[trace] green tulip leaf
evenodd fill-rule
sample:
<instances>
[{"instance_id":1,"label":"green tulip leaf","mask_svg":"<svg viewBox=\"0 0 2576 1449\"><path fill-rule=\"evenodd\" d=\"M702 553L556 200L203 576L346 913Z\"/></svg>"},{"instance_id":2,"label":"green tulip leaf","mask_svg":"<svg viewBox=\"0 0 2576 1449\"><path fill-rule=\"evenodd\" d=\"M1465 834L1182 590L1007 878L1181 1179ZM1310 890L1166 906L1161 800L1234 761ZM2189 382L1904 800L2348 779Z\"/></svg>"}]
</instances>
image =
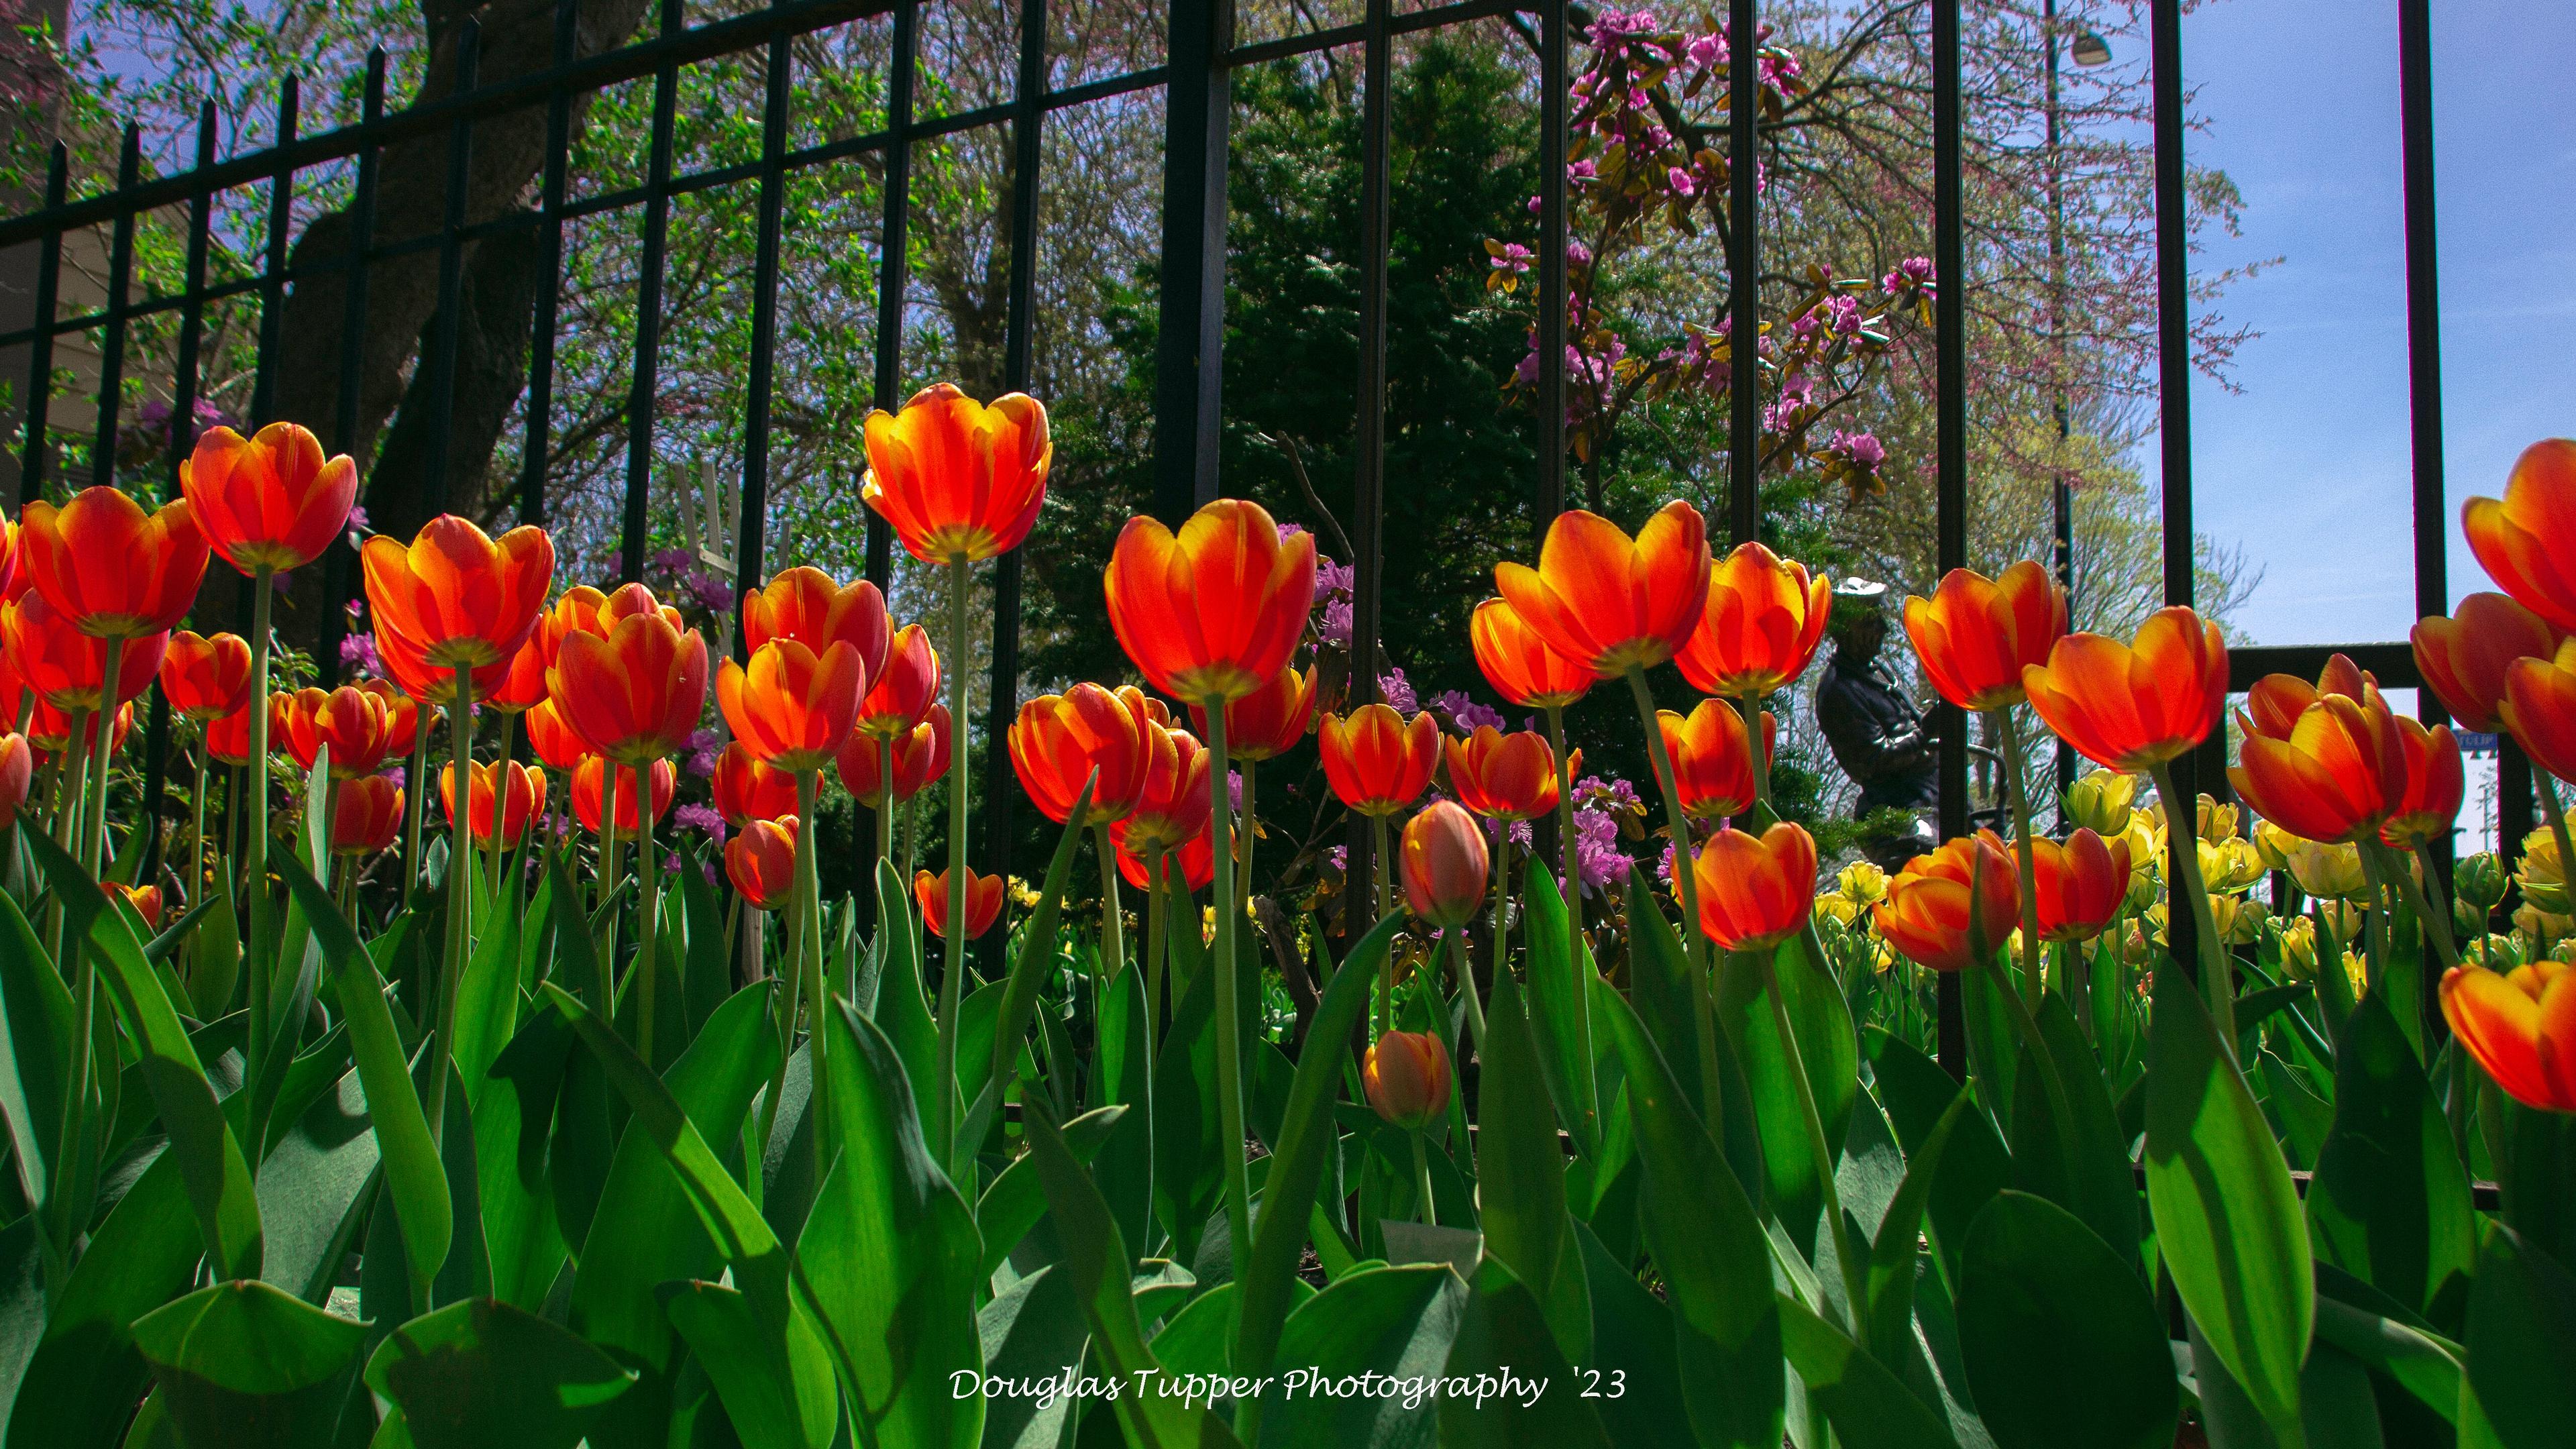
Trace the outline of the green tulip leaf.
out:
<instances>
[{"instance_id":1,"label":"green tulip leaf","mask_svg":"<svg viewBox=\"0 0 2576 1449\"><path fill-rule=\"evenodd\" d=\"M1982 1419L1999 1449L2170 1449L2180 1405L2166 1333L2150 1295L2131 1264L2081 1221L2046 1198L2006 1190L1979 1212L1966 1245L1957 1314L1969 1382Z\"/></svg>"},{"instance_id":2,"label":"green tulip leaf","mask_svg":"<svg viewBox=\"0 0 2576 1449\"><path fill-rule=\"evenodd\" d=\"M213 1284L142 1317L134 1325L135 1342L154 1370L167 1416L185 1449L295 1449L328 1439L344 1398L344 1382L368 1336L365 1325L336 1317L266 1283L253 1280Z\"/></svg>"},{"instance_id":3,"label":"green tulip leaf","mask_svg":"<svg viewBox=\"0 0 2576 1449\"><path fill-rule=\"evenodd\" d=\"M573 1449L607 1405L628 1391L636 1377L583 1339L544 1319L497 1301L484 1299L456 1303L399 1327L379 1346L365 1367L367 1387L398 1407L411 1441L422 1449Z\"/></svg>"}]
</instances>

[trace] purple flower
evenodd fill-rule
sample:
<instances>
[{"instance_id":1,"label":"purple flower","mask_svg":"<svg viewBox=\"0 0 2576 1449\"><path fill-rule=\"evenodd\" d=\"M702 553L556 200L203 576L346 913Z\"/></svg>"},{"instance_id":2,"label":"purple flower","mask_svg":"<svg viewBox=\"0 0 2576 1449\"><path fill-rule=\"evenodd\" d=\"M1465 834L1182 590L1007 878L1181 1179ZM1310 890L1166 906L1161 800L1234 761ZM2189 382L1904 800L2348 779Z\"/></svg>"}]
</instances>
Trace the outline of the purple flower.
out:
<instances>
[{"instance_id":1,"label":"purple flower","mask_svg":"<svg viewBox=\"0 0 2576 1449\"><path fill-rule=\"evenodd\" d=\"M1347 846L1336 845L1326 852L1326 857L1335 871L1342 872L1347 870Z\"/></svg>"},{"instance_id":2,"label":"purple flower","mask_svg":"<svg viewBox=\"0 0 2576 1449\"><path fill-rule=\"evenodd\" d=\"M1904 259L1880 281L1881 290L1892 295L1929 287L1934 280L1934 267L1930 258L1918 256Z\"/></svg>"},{"instance_id":3,"label":"purple flower","mask_svg":"<svg viewBox=\"0 0 2576 1449\"><path fill-rule=\"evenodd\" d=\"M1320 633L1324 641L1347 647L1351 642L1354 630L1353 604L1348 599L1334 599L1324 605Z\"/></svg>"},{"instance_id":4,"label":"purple flower","mask_svg":"<svg viewBox=\"0 0 2576 1449\"><path fill-rule=\"evenodd\" d=\"M1489 245L1489 267L1495 271L1522 274L1528 272L1534 258L1534 253L1530 248L1518 243L1500 243L1498 251Z\"/></svg>"},{"instance_id":5,"label":"purple flower","mask_svg":"<svg viewBox=\"0 0 2576 1449\"><path fill-rule=\"evenodd\" d=\"M1244 809L1243 798L1243 778L1240 770L1228 770L1228 788L1229 808L1238 814Z\"/></svg>"},{"instance_id":6,"label":"purple flower","mask_svg":"<svg viewBox=\"0 0 2576 1449\"><path fill-rule=\"evenodd\" d=\"M1330 558L1319 554L1317 561L1315 591L1319 599L1350 599L1355 587L1355 570L1353 566L1338 563Z\"/></svg>"},{"instance_id":7,"label":"purple flower","mask_svg":"<svg viewBox=\"0 0 2576 1449\"><path fill-rule=\"evenodd\" d=\"M1275 525L1279 540L1284 543L1291 539L1308 531L1301 525L1293 523L1278 523Z\"/></svg>"},{"instance_id":8,"label":"purple flower","mask_svg":"<svg viewBox=\"0 0 2576 1449\"><path fill-rule=\"evenodd\" d=\"M1884 463L1887 451L1882 443L1867 431L1847 432L1837 430L1829 440L1826 451L1859 471L1873 471Z\"/></svg>"},{"instance_id":9,"label":"purple flower","mask_svg":"<svg viewBox=\"0 0 2576 1449\"><path fill-rule=\"evenodd\" d=\"M1499 710L1475 701L1463 691L1451 690L1434 697L1429 706L1431 712L1451 729L1461 734L1472 734L1477 727L1489 725L1499 730L1505 727L1505 719Z\"/></svg>"},{"instance_id":10,"label":"purple flower","mask_svg":"<svg viewBox=\"0 0 2576 1449\"><path fill-rule=\"evenodd\" d=\"M680 826L698 831L720 844L726 837L726 825L722 815L710 805L693 802L676 806L672 812L672 819Z\"/></svg>"},{"instance_id":11,"label":"purple flower","mask_svg":"<svg viewBox=\"0 0 2576 1449\"><path fill-rule=\"evenodd\" d=\"M1378 678L1379 697L1399 713L1409 717L1419 710L1414 690L1401 669L1397 668Z\"/></svg>"},{"instance_id":12,"label":"purple flower","mask_svg":"<svg viewBox=\"0 0 2576 1449\"><path fill-rule=\"evenodd\" d=\"M369 676L381 676L384 669L371 631L346 635L340 643L339 654L341 664Z\"/></svg>"},{"instance_id":13,"label":"purple flower","mask_svg":"<svg viewBox=\"0 0 2576 1449\"><path fill-rule=\"evenodd\" d=\"M1569 185L1578 189L1599 179L1596 163L1588 158L1569 163L1566 170Z\"/></svg>"},{"instance_id":14,"label":"purple flower","mask_svg":"<svg viewBox=\"0 0 2576 1449\"><path fill-rule=\"evenodd\" d=\"M723 743L719 732L711 728L702 728L692 733L687 746L690 753L685 766L689 773L700 778L710 778L716 769Z\"/></svg>"},{"instance_id":15,"label":"purple flower","mask_svg":"<svg viewBox=\"0 0 2576 1449\"><path fill-rule=\"evenodd\" d=\"M1825 321L1835 335L1848 337L1858 333L1861 326L1861 308L1857 298L1841 293L1827 299L1821 310L1825 315Z\"/></svg>"},{"instance_id":16,"label":"purple flower","mask_svg":"<svg viewBox=\"0 0 2576 1449\"><path fill-rule=\"evenodd\" d=\"M1620 839L1617 821L1608 814L1593 810L1579 811L1575 818L1576 866L1579 887L1588 895L1614 885L1625 877L1635 864L1633 858L1617 848Z\"/></svg>"},{"instance_id":17,"label":"purple flower","mask_svg":"<svg viewBox=\"0 0 2576 1449\"><path fill-rule=\"evenodd\" d=\"M1594 258L1591 250L1581 242L1569 240L1567 251L1567 263L1570 268L1579 269L1589 266Z\"/></svg>"},{"instance_id":18,"label":"purple flower","mask_svg":"<svg viewBox=\"0 0 2576 1449\"><path fill-rule=\"evenodd\" d=\"M390 780L396 789L403 789L407 782L407 767L399 764L387 766L379 771L379 775Z\"/></svg>"}]
</instances>

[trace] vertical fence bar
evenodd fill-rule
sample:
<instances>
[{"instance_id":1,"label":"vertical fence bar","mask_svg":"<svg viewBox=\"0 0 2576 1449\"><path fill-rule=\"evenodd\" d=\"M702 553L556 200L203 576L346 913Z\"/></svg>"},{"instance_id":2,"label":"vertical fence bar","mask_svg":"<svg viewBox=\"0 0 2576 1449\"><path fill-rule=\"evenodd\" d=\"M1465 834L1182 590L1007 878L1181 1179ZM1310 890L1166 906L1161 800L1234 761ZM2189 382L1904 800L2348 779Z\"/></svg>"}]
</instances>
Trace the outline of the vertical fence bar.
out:
<instances>
[{"instance_id":1,"label":"vertical fence bar","mask_svg":"<svg viewBox=\"0 0 2576 1449\"><path fill-rule=\"evenodd\" d=\"M1538 155L1539 217L1536 320L1538 453L1533 533L1538 540L1566 505L1567 400L1565 342L1568 325L1569 182L1567 178L1568 84L1567 0L1538 0L1540 98ZM1534 821L1532 847L1538 860L1564 860L1557 813L1551 810ZM1569 901L1581 887L1578 880L1560 882Z\"/></svg>"},{"instance_id":2,"label":"vertical fence bar","mask_svg":"<svg viewBox=\"0 0 2576 1449\"><path fill-rule=\"evenodd\" d=\"M558 79L548 95L545 150L540 193L539 280L534 300L528 392L526 396L518 517L521 524L542 525L546 518L545 486L549 462L563 240L562 210L567 183L571 94ZM558 72L574 58L579 0L557 0L551 60Z\"/></svg>"},{"instance_id":3,"label":"vertical fence bar","mask_svg":"<svg viewBox=\"0 0 2576 1449\"><path fill-rule=\"evenodd\" d=\"M472 123L461 118L450 127L430 358L423 361L431 370L431 404L426 474L430 481L432 513L449 512L452 495L450 444L458 363L464 231L472 151ZM458 31L452 94L467 95L476 88L479 65L479 20L468 17Z\"/></svg>"},{"instance_id":4,"label":"vertical fence bar","mask_svg":"<svg viewBox=\"0 0 2576 1449\"><path fill-rule=\"evenodd\" d=\"M751 344L747 382L742 471L735 536L736 596L734 649L739 658L749 655L739 601L758 587L765 574L765 527L772 402L775 376L775 340L783 226L784 156L791 100L792 64L791 38L783 34L772 38L767 49L760 180L757 207ZM860 891L863 902L872 897L872 890Z\"/></svg>"},{"instance_id":5,"label":"vertical fence bar","mask_svg":"<svg viewBox=\"0 0 2576 1449\"><path fill-rule=\"evenodd\" d=\"M1010 248L1003 384L1007 390L1024 391L1033 383L1034 315L1043 130L1043 102L1048 85L1046 0L1021 0L1021 26L1014 100ZM1006 751L998 747L1017 711L1023 552L1015 549L996 560L993 602L994 618L984 780L985 796L983 856L991 872L1008 880L1013 842L1012 819L1017 787ZM1003 964L1006 933L990 932L976 944L979 968L990 977Z\"/></svg>"},{"instance_id":6,"label":"vertical fence bar","mask_svg":"<svg viewBox=\"0 0 2576 1449\"><path fill-rule=\"evenodd\" d=\"M888 86L887 124L888 140L884 153L880 267L875 351L874 406L891 412L901 404L902 349L908 274L911 144L917 61L918 5L905 0L894 11ZM882 590L891 585L893 533L885 520L870 508L866 525L866 574ZM947 661L947 668L963 668L963 661Z\"/></svg>"},{"instance_id":7,"label":"vertical fence bar","mask_svg":"<svg viewBox=\"0 0 2576 1449\"><path fill-rule=\"evenodd\" d=\"M367 63L361 125L365 141L357 154L358 169L350 210L350 241L344 264L348 272L344 301L340 377L330 453L352 453L356 450L369 270L381 159L376 132L383 118L387 57L382 46L371 48ZM335 541L324 552L325 606L318 624L317 667L325 683L339 677L339 650L347 623L343 602L349 597L349 574L355 553L343 541ZM370 468L369 459L357 459L363 477Z\"/></svg>"},{"instance_id":8,"label":"vertical fence bar","mask_svg":"<svg viewBox=\"0 0 2576 1449\"><path fill-rule=\"evenodd\" d=\"M1759 198L1758 194L1759 30L1756 0L1731 0L1729 34L1729 135L1730 177L1728 259L1730 294L1730 393L1728 535L1734 544L1754 540L1759 533L1760 422L1761 418Z\"/></svg>"},{"instance_id":9,"label":"vertical fence bar","mask_svg":"<svg viewBox=\"0 0 2576 1449\"><path fill-rule=\"evenodd\" d=\"M1936 306L1936 568L1943 573L1966 566L1967 470L1966 407L1962 56L1959 0L1934 0L1931 10L1934 96L1933 121ZM1940 836L1947 841L1968 829L1968 748L1966 715L1959 707L1944 700L1933 707L1938 741L1937 817ZM1967 1068L1961 986L1956 973L1936 973L1936 1048L1941 1065L1956 1079L1964 1080Z\"/></svg>"},{"instance_id":10,"label":"vertical fence bar","mask_svg":"<svg viewBox=\"0 0 2576 1449\"><path fill-rule=\"evenodd\" d=\"M2052 570L2068 601L2071 625L2075 592L2073 497L2065 455L2072 438L2065 340L2066 240L2064 218L2061 82L2061 29L2055 0L2044 0L2042 18L2045 61L2045 141L2048 178L2050 283L2049 320L2054 397L2052 412L2060 451L2051 488L2053 536ZM2061 835L2074 828L2064 807L2065 791L2077 780L2079 755L2072 746L2059 739L2053 750L2054 775L2060 792L2057 828Z\"/></svg>"},{"instance_id":11,"label":"vertical fence bar","mask_svg":"<svg viewBox=\"0 0 2576 1449\"><path fill-rule=\"evenodd\" d=\"M1232 43L1234 0L1175 0L1170 15L1156 400L1154 513L1175 529L1197 506L1217 496L1222 414L1222 356L1227 218L1226 171L1230 129L1230 71L1221 61Z\"/></svg>"},{"instance_id":12,"label":"vertical fence bar","mask_svg":"<svg viewBox=\"0 0 2576 1449\"><path fill-rule=\"evenodd\" d=\"M2190 605L2194 598L2194 544L2190 418L2191 348L2188 287L2189 241L2184 145L2187 120L2181 66L2179 0L2154 0L2150 21L2159 343L2163 589L2167 605ZM2169 848L2174 853L2197 850L2192 827L2201 773L2197 752L2172 761L2172 776L2180 799L2166 802ZM2197 980L2196 911L2170 911L2168 942L2172 958ZM2178 863L2168 862L2168 880L2185 878ZM2224 757L2224 725L2212 737Z\"/></svg>"},{"instance_id":13,"label":"vertical fence bar","mask_svg":"<svg viewBox=\"0 0 2576 1449\"><path fill-rule=\"evenodd\" d=\"M2399 41L2403 207L2406 255L2415 612L2420 617L2448 613L2447 543L2437 228L2438 211L2428 0L2399 0ZM2429 936L2424 941L2424 1020L2436 1031L2448 1029L2437 1000L2442 968ZM2430 854L2445 898L2450 898L2454 839L2447 834L2430 843ZM2417 690L2417 713L2428 725L2448 720L2440 698L2428 688Z\"/></svg>"},{"instance_id":14,"label":"vertical fence bar","mask_svg":"<svg viewBox=\"0 0 2576 1449\"><path fill-rule=\"evenodd\" d=\"M653 432L658 386L658 363L669 213L677 80L677 61L665 61L656 71L644 213L632 379L627 409L627 460L620 549L620 580L627 582L641 581L648 533ZM676 37L684 27L681 0L661 0L660 36Z\"/></svg>"},{"instance_id":15,"label":"vertical fence bar","mask_svg":"<svg viewBox=\"0 0 2576 1449\"><path fill-rule=\"evenodd\" d=\"M1355 708L1378 700L1378 657L1381 628L1384 507L1385 400L1387 388L1387 295L1390 245L1391 47L1389 0L1369 0L1365 11L1357 338L1358 376L1350 532L1354 557L1354 604L1346 707ZM1374 840L1368 819L1352 813L1346 841L1344 931L1355 939L1374 924Z\"/></svg>"},{"instance_id":16,"label":"vertical fence bar","mask_svg":"<svg viewBox=\"0 0 2576 1449\"><path fill-rule=\"evenodd\" d=\"M122 378L127 327L127 298L131 280L135 212L130 208L118 212L111 235L95 435L91 462L92 486L111 486L116 479L116 431L121 413ZM117 188L120 198L137 184L139 172L139 128L130 122L124 130L117 176Z\"/></svg>"},{"instance_id":17,"label":"vertical fence bar","mask_svg":"<svg viewBox=\"0 0 2576 1449\"><path fill-rule=\"evenodd\" d=\"M49 441L49 409L52 387L52 367L61 255L61 231L49 230L40 241L33 312L35 331L30 343L28 391L24 417L24 440L17 498L10 500L12 513L28 499L40 496ZM67 147L60 140L50 146L43 204L49 212L64 203L67 183Z\"/></svg>"},{"instance_id":18,"label":"vertical fence bar","mask_svg":"<svg viewBox=\"0 0 2576 1449\"><path fill-rule=\"evenodd\" d=\"M180 494L179 470L194 441L210 230L212 190L203 178L216 159L216 110L211 100L201 103L194 161L200 185L190 201L177 350L166 454L168 469L167 496ZM164 853L162 829L170 731L168 699L157 689L153 693L146 739L144 798L152 825L141 880L147 885L159 879ZM195 875L186 882L185 899L193 904L203 882Z\"/></svg>"}]
</instances>

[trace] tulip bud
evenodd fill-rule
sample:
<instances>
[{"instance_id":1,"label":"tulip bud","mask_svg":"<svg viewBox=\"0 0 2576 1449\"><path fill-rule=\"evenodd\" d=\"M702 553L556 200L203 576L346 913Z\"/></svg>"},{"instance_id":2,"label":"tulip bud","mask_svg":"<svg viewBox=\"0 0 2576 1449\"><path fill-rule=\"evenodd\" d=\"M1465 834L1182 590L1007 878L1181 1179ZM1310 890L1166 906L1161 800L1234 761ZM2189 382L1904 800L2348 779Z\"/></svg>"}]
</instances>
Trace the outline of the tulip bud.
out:
<instances>
[{"instance_id":1,"label":"tulip bud","mask_svg":"<svg viewBox=\"0 0 2576 1449\"><path fill-rule=\"evenodd\" d=\"M1383 1119L1396 1126L1417 1130L1439 1119L1446 1111L1452 1091L1449 1055L1439 1036L1429 1033L1389 1031L1367 1050L1361 1071L1367 1100Z\"/></svg>"},{"instance_id":2,"label":"tulip bud","mask_svg":"<svg viewBox=\"0 0 2576 1449\"><path fill-rule=\"evenodd\" d=\"M2460 901L2476 908L2482 913L2491 911L2502 902L2506 886L2506 875L2499 859L2493 852L2478 852L2458 862L2455 871L2455 891Z\"/></svg>"},{"instance_id":3,"label":"tulip bud","mask_svg":"<svg viewBox=\"0 0 2576 1449\"><path fill-rule=\"evenodd\" d=\"M2563 913L2569 908L2565 873L2559 858L2554 832L2545 826L2532 831L2524 840L2516 882L2526 900L2546 911Z\"/></svg>"},{"instance_id":4,"label":"tulip bud","mask_svg":"<svg viewBox=\"0 0 2576 1449\"><path fill-rule=\"evenodd\" d=\"M2281 936L2281 956L2285 975L2294 980L2308 980L2314 976L2317 963L2315 922L2302 916L2285 924Z\"/></svg>"},{"instance_id":5,"label":"tulip bud","mask_svg":"<svg viewBox=\"0 0 2576 1449\"><path fill-rule=\"evenodd\" d=\"M1400 872L1408 908L1427 925L1443 928L1462 926L1475 917L1484 904L1490 860L1482 828L1462 806L1446 799L1432 804L1406 823L1399 850Z\"/></svg>"},{"instance_id":6,"label":"tulip bud","mask_svg":"<svg viewBox=\"0 0 2576 1449\"><path fill-rule=\"evenodd\" d=\"M2367 921L2364 908L2348 901L2335 900L2316 903L2315 910L2339 944L2348 945L2358 937Z\"/></svg>"},{"instance_id":7,"label":"tulip bud","mask_svg":"<svg viewBox=\"0 0 2576 1449\"><path fill-rule=\"evenodd\" d=\"M2127 829L2137 787L2137 776L2106 769L2096 769L2069 786L2062 797L2065 814L2074 825L2091 829L2106 838L2116 836Z\"/></svg>"}]
</instances>

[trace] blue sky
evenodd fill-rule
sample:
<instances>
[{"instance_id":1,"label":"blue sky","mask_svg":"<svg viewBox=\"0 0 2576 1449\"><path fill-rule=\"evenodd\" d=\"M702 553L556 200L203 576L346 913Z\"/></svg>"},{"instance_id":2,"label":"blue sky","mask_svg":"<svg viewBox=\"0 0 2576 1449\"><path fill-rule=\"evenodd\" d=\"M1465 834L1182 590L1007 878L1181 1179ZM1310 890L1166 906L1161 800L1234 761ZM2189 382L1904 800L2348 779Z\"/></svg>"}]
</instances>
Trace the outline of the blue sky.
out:
<instances>
[{"instance_id":1,"label":"blue sky","mask_svg":"<svg viewBox=\"0 0 2576 1449\"><path fill-rule=\"evenodd\" d=\"M2243 236L2215 239L2205 266L2282 256L2281 264L2228 293L2221 310L2263 332L2237 358L2234 393L2204 382L2192 397L2198 526L2220 541L2241 546L2265 576L2238 620L2255 643L2310 643L2402 638L2413 617L2407 502L2410 475L2399 158L2396 0L2217 0L2184 19L2185 73L2211 131L2194 139L2194 161L2224 168L2245 192ZM2432 6L2452 597L2489 586L2455 526L2462 499L2499 492L2513 457L2532 439L2576 432L2576 350L2567 337L2576 311L2576 88L2566 84L2565 60L2576 51L2576 4L2505 0L2440 0ZM2153 477L2155 443L2139 454Z\"/></svg>"}]
</instances>

